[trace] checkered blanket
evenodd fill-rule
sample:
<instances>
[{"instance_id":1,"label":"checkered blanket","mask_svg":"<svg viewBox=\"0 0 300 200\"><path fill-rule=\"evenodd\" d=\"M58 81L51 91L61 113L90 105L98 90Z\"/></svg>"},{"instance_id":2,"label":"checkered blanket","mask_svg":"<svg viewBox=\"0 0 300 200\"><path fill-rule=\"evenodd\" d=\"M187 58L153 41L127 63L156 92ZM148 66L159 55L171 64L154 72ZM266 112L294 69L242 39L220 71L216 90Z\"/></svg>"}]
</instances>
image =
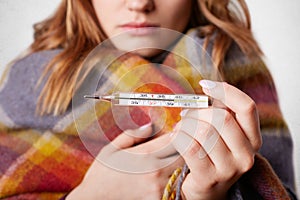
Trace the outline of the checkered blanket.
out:
<instances>
[{"instance_id":1,"label":"checkered blanket","mask_svg":"<svg viewBox=\"0 0 300 200\"><path fill-rule=\"evenodd\" d=\"M165 108L162 115L161 109L149 111L148 107L131 107L127 109L114 107L110 103L102 102L79 101L68 109L66 113L60 116L47 116L39 117L34 114L38 94L40 89L35 90L35 84L43 69L44 65L56 55L59 51L45 51L28 56L19 61L7 70L0 86L0 198L7 199L58 199L80 183L86 171L101 148L123 131L129 128L135 128L150 121L154 121L157 129L161 133L169 132L180 119L180 108ZM233 192L233 198L242 197L243 191L239 186L246 185L265 199L288 199L288 194L283 185L293 190L293 174L291 150L291 138L280 111L274 85L267 69L261 61L250 62L244 58L237 48L233 47L228 59L224 73L226 80L250 95L256 102L260 113L262 133L265 141L262 149L256 160L254 167L242 177L237 186L239 192ZM203 93L197 82L203 78L207 78L213 69L209 68L201 69L201 65L192 66L190 60L196 64L195 57L200 58L202 52L191 48L189 43L182 38L173 49L173 53L166 53L161 65L154 64L136 55L130 54L125 54L115 60L100 77L96 93L108 93L119 91L162 93ZM191 37L195 37L195 31L190 33ZM202 42L198 37L197 43ZM182 55L186 56L186 59L182 59Z\"/></svg>"}]
</instances>

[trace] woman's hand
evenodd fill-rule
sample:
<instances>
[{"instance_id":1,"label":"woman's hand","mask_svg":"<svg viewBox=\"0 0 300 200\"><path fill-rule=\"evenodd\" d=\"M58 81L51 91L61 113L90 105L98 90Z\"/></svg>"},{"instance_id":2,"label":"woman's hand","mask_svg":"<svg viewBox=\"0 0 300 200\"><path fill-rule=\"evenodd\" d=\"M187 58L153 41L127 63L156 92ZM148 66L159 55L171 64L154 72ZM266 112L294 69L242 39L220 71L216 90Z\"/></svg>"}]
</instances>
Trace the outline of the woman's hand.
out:
<instances>
[{"instance_id":1,"label":"woman's hand","mask_svg":"<svg viewBox=\"0 0 300 200\"><path fill-rule=\"evenodd\" d=\"M183 160L178 158L178 156L173 156L176 152L171 143L171 139L169 135L164 135L147 142L144 141L152 134L152 130L151 123L135 130L127 130L106 146L101 151L89 169L80 185L70 193L67 199L102 199L109 200L126 199L130 200L139 199L147 199L152 200L161 198L165 185L168 181L169 177L176 168L182 166Z\"/></svg>"},{"instance_id":2,"label":"woman's hand","mask_svg":"<svg viewBox=\"0 0 300 200\"><path fill-rule=\"evenodd\" d=\"M189 167L190 171L183 183L182 188L182 194L187 200L214 199L225 199L229 188L246 172L253 166L255 154L261 146L262 142L259 125L259 121L256 106L253 100L243 92L232 86L226 83L207 81L201 81L200 84L203 88L204 93L210 96L214 99L214 106L207 109L188 110L182 113L182 120L177 124L173 138L173 145L182 156Z\"/></svg>"}]
</instances>

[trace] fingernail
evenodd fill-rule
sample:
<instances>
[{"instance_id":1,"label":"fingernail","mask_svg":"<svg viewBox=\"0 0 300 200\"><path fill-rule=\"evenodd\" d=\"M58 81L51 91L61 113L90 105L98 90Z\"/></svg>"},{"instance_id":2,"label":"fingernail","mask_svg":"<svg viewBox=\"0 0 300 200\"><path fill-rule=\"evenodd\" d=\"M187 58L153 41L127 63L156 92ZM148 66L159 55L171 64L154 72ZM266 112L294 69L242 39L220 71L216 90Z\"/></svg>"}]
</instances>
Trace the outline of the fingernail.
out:
<instances>
[{"instance_id":1,"label":"fingernail","mask_svg":"<svg viewBox=\"0 0 300 200\"><path fill-rule=\"evenodd\" d=\"M151 121L150 123L144 125L140 127L139 126L139 130L144 130L148 128L152 125Z\"/></svg>"},{"instance_id":2,"label":"fingernail","mask_svg":"<svg viewBox=\"0 0 300 200\"><path fill-rule=\"evenodd\" d=\"M208 89L212 89L216 87L216 83L214 81L206 80L201 80L199 83L203 88Z\"/></svg>"},{"instance_id":3,"label":"fingernail","mask_svg":"<svg viewBox=\"0 0 300 200\"><path fill-rule=\"evenodd\" d=\"M183 117L187 114L188 110L189 109L184 109L180 112L180 116Z\"/></svg>"}]
</instances>

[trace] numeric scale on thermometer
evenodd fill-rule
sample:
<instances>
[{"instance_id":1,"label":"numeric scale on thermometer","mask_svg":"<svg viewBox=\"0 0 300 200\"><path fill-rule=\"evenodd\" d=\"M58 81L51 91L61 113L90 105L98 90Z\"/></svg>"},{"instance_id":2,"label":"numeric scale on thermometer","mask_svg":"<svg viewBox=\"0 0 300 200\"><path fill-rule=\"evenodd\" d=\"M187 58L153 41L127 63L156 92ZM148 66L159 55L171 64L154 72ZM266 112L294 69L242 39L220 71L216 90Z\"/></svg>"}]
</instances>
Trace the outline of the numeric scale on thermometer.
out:
<instances>
[{"instance_id":1,"label":"numeric scale on thermometer","mask_svg":"<svg viewBox=\"0 0 300 200\"><path fill-rule=\"evenodd\" d=\"M148 106L169 107L192 108L207 108L211 103L209 97L205 95L185 94L165 94L145 93L114 93L116 94L102 96L96 95L85 95L84 98L93 99L97 99L111 102L115 105L124 106Z\"/></svg>"}]
</instances>

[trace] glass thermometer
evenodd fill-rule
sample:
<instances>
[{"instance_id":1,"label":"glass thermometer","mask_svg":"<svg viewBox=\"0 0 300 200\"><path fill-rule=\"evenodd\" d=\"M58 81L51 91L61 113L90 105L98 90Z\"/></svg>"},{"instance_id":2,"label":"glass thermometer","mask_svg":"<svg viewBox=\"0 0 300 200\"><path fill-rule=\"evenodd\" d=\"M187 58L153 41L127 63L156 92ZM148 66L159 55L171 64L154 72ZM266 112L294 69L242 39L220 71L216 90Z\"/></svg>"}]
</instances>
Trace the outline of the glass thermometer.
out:
<instances>
[{"instance_id":1,"label":"glass thermometer","mask_svg":"<svg viewBox=\"0 0 300 200\"><path fill-rule=\"evenodd\" d=\"M124 106L150 106L169 107L192 108L206 108L211 105L211 101L209 97L205 95L185 94L166 94L146 93L114 93L116 94L100 96L96 95L85 95L84 98L93 99L97 99L111 102L115 105Z\"/></svg>"}]
</instances>

